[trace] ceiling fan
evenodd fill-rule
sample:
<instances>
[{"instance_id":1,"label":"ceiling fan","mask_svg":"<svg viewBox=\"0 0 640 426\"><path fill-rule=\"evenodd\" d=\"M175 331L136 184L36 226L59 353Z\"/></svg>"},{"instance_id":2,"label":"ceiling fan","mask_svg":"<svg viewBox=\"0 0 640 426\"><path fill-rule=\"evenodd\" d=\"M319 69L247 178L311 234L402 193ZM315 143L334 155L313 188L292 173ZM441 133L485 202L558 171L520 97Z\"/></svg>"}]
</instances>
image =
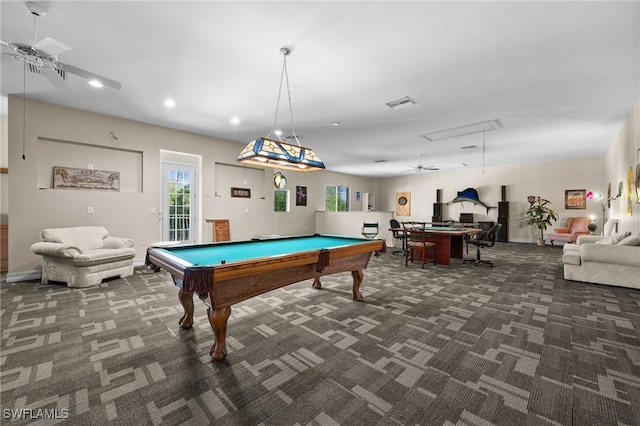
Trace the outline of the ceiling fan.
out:
<instances>
[{"instance_id":1,"label":"ceiling fan","mask_svg":"<svg viewBox=\"0 0 640 426\"><path fill-rule=\"evenodd\" d=\"M34 73L44 75L56 88L64 90L72 90L67 81L67 74L72 74L88 80L91 85L98 87L106 86L117 90L121 89L121 83L116 81L62 62L57 61L57 56L72 49L69 46L51 37L47 37L31 45L26 43L16 42L8 43L0 40L0 45L12 50L2 54L24 63L25 68ZM34 25L33 23L34 40L37 40L36 19L48 12L36 2L25 2L26 9L33 15Z\"/></svg>"},{"instance_id":2,"label":"ceiling fan","mask_svg":"<svg viewBox=\"0 0 640 426\"><path fill-rule=\"evenodd\" d=\"M403 171L404 172L409 172L413 171L417 173L419 173L423 171L434 171L439 170L439 168L435 166L423 166L421 163L421 155L418 155L418 165L414 166L410 166L411 168L407 170Z\"/></svg>"}]
</instances>

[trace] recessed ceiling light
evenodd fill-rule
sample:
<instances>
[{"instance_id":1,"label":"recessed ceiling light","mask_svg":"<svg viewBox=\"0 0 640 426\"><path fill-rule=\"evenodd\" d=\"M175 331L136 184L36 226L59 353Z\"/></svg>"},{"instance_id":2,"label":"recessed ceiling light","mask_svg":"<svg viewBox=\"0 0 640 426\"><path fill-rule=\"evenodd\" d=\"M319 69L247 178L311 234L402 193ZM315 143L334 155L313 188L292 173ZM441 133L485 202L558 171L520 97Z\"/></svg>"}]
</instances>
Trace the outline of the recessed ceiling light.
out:
<instances>
[{"instance_id":1,"label":"recessed ceiling light","mask_svg":"<svg viewBox=\"0 0 640 426\"><path fill-rule=\"evenodd\" d=\"M230 120L232 124L236 125L240 123L240 122L239 118L235 117L232 117L234 118L230 118L232 119Z\"/></svg>"},{"instance_id":2,"label":"recessed ceiling light","mask_svg":"<svg viewBox=\"0 0 640 426\"><path fill-rule=\"evenodd\" d=\"M336 121L331 124L334 126L339 126L341 123L338 121Z\"/></svg>"},{"instance_id":3,"label":"recessed ceiling light","mask_svg":"<svg viewBox=\"0 0 640 426\"><path fill-rule=\"evenodd\" d=\"M92 86L98 88L102 88L103 86L103 85L100 81L96 80L90 80L89 83Z\"/></svg>"},{"instance_id":4,"label":"recessed ceiling light","mask_svg":"<svg viewBox=\"0 0 640 426\"><path fill-rule=\"evenodd\" d=\"M176 102L171 99L168 99L164 101L164 105L169 108L172 108L176 106Z\"/></svg>"},{"instance_id":5,"label":"recessed ceiling light","mask_svg":"<svg viewBox=\"0 0 640 426\"><path fill-rule=\"evenodd\" d=\"M281 130L276 130L274 131L275 135L279 136L283 135L282 134Z\"/></svg>"}]
</instances>

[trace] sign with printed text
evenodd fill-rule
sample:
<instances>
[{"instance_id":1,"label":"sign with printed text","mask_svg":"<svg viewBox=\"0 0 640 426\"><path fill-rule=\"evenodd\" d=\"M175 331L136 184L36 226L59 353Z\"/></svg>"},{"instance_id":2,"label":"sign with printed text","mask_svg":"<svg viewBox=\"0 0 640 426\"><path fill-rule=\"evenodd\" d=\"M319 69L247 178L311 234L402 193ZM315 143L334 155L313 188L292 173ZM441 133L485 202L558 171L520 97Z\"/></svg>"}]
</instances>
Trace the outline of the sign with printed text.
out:
<instances>
[{"instance_id":1,"label":"sign with printed text","mask_svg":"<svg viewBox=\"0 0 640 426\"><path fill-rule=\"evenodd\" d=\"M95 190L120 191L120 172L99 170L54 166L53 169L53 189L74 189Z\"/></svg>"}]
</instances>

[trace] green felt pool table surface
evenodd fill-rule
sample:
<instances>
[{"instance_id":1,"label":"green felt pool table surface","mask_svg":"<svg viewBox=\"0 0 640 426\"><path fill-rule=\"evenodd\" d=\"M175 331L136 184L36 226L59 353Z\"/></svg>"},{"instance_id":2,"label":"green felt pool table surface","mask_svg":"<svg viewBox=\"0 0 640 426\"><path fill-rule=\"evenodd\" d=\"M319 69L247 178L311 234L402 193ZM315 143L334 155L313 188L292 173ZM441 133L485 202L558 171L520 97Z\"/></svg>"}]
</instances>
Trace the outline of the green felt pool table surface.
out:
<instances>
[{"instance_id":1,"label":"green felt pool table surface","mask_svg":"<svg viewBox=\"0 0 640 426\"><path fill-rule=\"evenodd\" d=\"M366 239L321 235L313 235L311 236L265 239L236 242L229 242L218 244L210 244L168 247L157 249L179 258L184 262L193 266L211 266L266 257L281 256L312 250L331 249L371 241Z\"/></svg>"}]
</instances>

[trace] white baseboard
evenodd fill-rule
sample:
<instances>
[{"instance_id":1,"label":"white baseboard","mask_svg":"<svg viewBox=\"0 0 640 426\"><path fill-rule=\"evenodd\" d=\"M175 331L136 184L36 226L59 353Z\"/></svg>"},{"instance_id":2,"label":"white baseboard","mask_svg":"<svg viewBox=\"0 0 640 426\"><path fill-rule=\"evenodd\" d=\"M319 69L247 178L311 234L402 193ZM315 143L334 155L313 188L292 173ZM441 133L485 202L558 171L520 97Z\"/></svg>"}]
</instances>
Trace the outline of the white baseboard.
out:
<instances>
[{"instance_id":1,"label":"white baseboard","mask_svg":"<svg viewBox=\"0 0 640 426\"><path fill-rule=\"evenodd\" d=\"M30 281L35 280L40 281L41 277L41 273L38 271L30 271L28 272L7 273L6 280L7 282L11 282Z\"/></svg>"}]
</instances>

